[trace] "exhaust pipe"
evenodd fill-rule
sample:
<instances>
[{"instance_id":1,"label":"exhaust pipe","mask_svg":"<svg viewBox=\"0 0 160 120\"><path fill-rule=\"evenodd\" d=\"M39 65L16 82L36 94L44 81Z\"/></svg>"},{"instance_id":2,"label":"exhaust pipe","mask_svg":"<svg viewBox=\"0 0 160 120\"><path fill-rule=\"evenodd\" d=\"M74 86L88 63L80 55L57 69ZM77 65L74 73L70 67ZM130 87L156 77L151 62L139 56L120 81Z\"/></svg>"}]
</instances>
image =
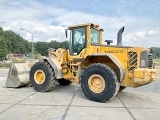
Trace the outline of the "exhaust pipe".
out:
<instances>
[{"instance_id":1,"label":"exhaust pipe","mask_svg":"<svg viewBox=\"0 0 160 120\"><path fill-rule=\"evenodd\" d=\"M122 34L124 31L125 26L124 28L124 26L118 31L117 36L117 46L123 46L122 43Z\"/></svg>"}]
</instances>

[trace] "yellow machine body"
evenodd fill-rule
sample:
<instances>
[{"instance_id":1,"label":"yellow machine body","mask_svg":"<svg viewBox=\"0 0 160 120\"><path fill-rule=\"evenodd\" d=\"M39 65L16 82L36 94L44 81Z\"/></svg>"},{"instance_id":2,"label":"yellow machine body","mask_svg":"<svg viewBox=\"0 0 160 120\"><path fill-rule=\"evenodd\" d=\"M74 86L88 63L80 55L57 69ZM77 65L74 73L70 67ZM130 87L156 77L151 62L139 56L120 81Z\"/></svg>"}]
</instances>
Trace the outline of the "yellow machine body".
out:
<instances>
[{"instance_id":1,"label":"yellow machine body","mask_svg":"<svg viewBox=\"0 0 160 120\"><path fill-rule=\"evenodd\" d=\"M152 50L142 47L138 47L122 46L122 34L124 30L124 26L119 30L117 36L117 45L112 45L113 40L105 40L106 44L103 43L102 36L103 29L98 27L100 26L90 23L72 26L69 26L66 30L66 38L70 32L69 41L69 50L61 48L55 49L49 49L49 57L44 57L41 61L34 64L31 69L29 74L31 84L36 91L41 92L45 92L49 91L59 83L61 85L69 85L74 82L80 83L82 90L86 97L93 101L100 102L105 102L110 100L116 96L118 92L123 90L127 87L138 87L149 83L154 81L157 77L157 73L153 63Z\"/></svg>"},{"instance_id":2,"label":"yellow machine body","mask_svg":"<svg viewBox=\"0 0 160 120\"><path fill-rule=\"evenodd\" d=\"M118 45L111 45L109 40L107 44L103 44L102 35L103 29L99 28L99 26L91 23L87 23L89 24L82 24L68 27L68 29L72 31L70 37L71 37L69 50L67 50L60 48L56 50L50 50L49 53L51 59L53 59L53 62L56 61L56 66L58 70L57 74L61 74L61 77L71 81L74 82L80 82L83 71L89 66L95 63L102 63L107 65L114 69L116 72L118 76L118 80L120 81L120 85L123 86L137 87L148 84L149 83L157 79L157 73L155 67L154 69L154 65L152 57L151 52L149 49L141 47L134 47ZM85 43L84 47L81 48L78 53L74 52L73 51L73 43L72 39L74 36L72 35L74 31L73 30L78 28L83 29L84 27L85 31ZM97 42L93 44L92 37L95 35L92 35L92 31L96 31L100 34L97 38ZM80 33L77 33L77 37L78 35Z\"/></svg>"}]
</instances>

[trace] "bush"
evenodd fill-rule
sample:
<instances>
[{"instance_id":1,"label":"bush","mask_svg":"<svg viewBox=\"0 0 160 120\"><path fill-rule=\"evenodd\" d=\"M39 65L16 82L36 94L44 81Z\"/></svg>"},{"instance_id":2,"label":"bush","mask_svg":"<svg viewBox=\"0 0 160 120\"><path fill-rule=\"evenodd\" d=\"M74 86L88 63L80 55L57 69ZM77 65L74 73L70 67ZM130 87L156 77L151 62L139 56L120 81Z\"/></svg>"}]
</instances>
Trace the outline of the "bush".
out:
<instances>
[{"instance_id":1,"label":"bush","mask_svg":"<svg viewBox=\"0 0 160 120\"><path fill-rule=\"evenodd\" d=\"M34 59L40 59L41 58L41 54L39 53L35 53L34 55ZM31 60L33 57L32 55L34 54L30 53L29 54Z\"/></svg>"}]
</instances>

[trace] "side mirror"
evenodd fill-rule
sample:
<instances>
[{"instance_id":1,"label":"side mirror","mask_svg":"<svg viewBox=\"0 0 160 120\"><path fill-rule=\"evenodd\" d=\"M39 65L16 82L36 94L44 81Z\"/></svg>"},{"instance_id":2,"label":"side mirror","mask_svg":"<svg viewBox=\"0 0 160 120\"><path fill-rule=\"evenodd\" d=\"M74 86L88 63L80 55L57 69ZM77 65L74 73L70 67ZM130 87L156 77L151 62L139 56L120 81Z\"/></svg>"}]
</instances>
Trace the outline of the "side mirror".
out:
<instances>
[{"instance_id":1,"label":"side mirror","mask_svg":"<svg viewBox=\"0 0 160 120\"><path fill-rule=\"evenodd\" d=\"M68 29L66 29L65 31L66 39L68 36L68 31L67 33Z\"/></svg>"}]
</instances>

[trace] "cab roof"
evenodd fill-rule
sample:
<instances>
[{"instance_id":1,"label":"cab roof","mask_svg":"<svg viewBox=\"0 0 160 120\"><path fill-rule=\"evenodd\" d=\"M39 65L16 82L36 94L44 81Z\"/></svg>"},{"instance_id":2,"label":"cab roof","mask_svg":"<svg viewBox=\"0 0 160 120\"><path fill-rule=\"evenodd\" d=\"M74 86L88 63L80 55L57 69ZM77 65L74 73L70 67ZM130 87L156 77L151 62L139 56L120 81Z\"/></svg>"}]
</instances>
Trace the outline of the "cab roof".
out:
<instances>
[{"instance_id":1,"label":"cab roof","mask_svg":"<svg viewBox=\"0 0 160 120\"><path fill-rule=\"evenodd\" d=\"M88 25L95 29L100 30L104 31L103 30L102 28L99 28L99 25L91 23L86 23L84 24L80 24L69 26L68 25L68 29L79 27L85 26L89 26Z\"/></svg>"}]
</instances>

